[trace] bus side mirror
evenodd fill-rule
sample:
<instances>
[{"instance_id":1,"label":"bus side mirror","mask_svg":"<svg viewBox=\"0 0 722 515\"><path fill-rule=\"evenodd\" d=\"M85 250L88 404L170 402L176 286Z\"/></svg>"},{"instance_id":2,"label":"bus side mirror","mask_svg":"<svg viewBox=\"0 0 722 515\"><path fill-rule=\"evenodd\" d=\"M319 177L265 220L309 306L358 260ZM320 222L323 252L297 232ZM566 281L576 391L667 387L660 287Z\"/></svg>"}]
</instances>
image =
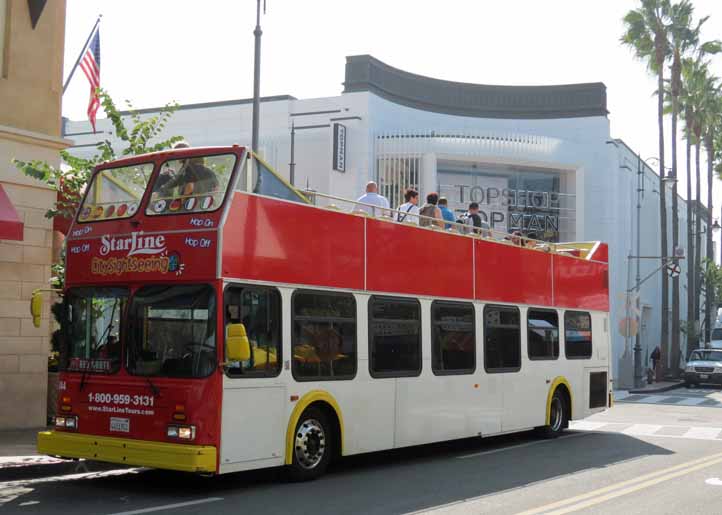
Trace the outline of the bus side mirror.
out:
<instances>
[{"instance_id":1,"label":"bus side mirror","mask_svg":"<svg viewBox=\"0 0 722 515\"><path fill-rule=\"evenodd\" d=\"M250 342L247 336L245 325L241 323L229 324L226 331L226 360L231 362L246 361L251 358L251 353Z\"/></svg>"},{"instance_id":2,"label":"bus side mirror","mask_svg":"<svg viewBox=\"0 0 722 515\"><path fill-rule=\"evenodd\" d=\"M43 304L42 291L39 289L35 289L32 294L30 304L30 310L33 320L33 325L37 328L39 328L41 324L41 316L43 308Z\"/></svg>"}]
</instances>

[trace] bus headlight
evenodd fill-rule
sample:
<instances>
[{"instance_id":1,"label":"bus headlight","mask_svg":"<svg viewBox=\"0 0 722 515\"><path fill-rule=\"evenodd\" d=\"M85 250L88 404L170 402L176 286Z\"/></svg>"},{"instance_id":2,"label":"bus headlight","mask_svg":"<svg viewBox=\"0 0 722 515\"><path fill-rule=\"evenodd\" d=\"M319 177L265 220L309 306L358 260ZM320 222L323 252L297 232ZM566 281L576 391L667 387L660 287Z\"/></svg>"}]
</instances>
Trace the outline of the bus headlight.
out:
<instances>
[{"instance_id":1,"label":"bus headlight","mask_svg":"<svg viewBox=\"0 0 722 515\"><path fill-rule=\"evenodd\" d=\"M177 439L187 440L191 440L195 439L196 429L194 425L189 426L169 425L167 428L167 437Z\"/></svg>"},{"instance_id":2,"label":"bus headlight","mask_svg":"<svg viewBox=\"0 0 722 515\"><path fill-rule=\"evenodd\" d=\"M78 426L78 416L57 416L55 419L55 428L61 428L73 430L76 430Z\"/></svg>"}]
</instances>

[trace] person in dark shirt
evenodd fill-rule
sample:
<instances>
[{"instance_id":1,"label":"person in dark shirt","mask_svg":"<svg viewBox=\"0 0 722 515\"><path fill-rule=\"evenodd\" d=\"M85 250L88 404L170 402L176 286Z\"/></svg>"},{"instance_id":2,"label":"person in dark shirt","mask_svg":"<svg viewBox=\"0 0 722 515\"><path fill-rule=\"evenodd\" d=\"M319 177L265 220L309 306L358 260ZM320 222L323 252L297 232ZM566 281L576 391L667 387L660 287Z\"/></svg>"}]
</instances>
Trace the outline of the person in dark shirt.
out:
<instances>
[{"instance_id":1,"label":"person in dark shirt","mask_svg":"<svg viewBox=\"0 0 722 515\"><path fill-rule=\"evenodd\" d=\"M214 192L218 187L218 180L216 174L204 165L203 158L192 158L180 160L180 168L176 171L169 167L162 170L158 178L158 182L156 187L162 197L167 197L173 196L173 189L178 188L178 195L198 195ZM189 144L185 142L179 142L174 145L172 149L186 148L190 148Z\"/></svg>"},{"instance_id":2,"label":"person in dark shirt","mask_svg":"<svg viewBox=\"0 0 722 515\"><path fill-rule=\"evenodd\" d=\"M197 195L214 192L218 187L218 180L215 173L204 165L202 158L193 158L181 161L181 167L171 178L163 182L160 188L161 196L171 196L173 189L177 187L180 195Z\"/></svg>"}]
</instances>

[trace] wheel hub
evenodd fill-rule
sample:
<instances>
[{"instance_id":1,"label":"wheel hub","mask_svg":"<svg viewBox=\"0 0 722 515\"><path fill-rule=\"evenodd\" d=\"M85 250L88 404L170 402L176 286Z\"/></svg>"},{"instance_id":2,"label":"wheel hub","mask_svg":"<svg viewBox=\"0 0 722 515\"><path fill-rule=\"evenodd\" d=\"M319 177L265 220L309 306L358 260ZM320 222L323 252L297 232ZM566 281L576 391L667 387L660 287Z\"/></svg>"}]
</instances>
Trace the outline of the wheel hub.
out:
<instances>
[{"instance_id":1,"label":"wheel hub","mask_svg":"<svg viewBox=\"0 0 722 515\"><path fill-rule=\"evenodd\" d=\"M298 462L304 469L311 469L317 466L322 460L324 456L326 447L325 434L322 426L316 419L306 419L299 427L296 432L295 443L295 454Z\"/></svg>"}]
</instances>

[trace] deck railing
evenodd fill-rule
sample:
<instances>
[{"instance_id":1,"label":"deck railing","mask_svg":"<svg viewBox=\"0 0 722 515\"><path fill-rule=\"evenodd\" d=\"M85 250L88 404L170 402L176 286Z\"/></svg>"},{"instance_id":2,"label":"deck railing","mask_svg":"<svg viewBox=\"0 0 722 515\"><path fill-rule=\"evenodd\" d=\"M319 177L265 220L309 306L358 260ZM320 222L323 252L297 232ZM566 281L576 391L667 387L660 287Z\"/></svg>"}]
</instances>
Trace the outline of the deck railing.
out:
<instances>
[{"instance_id":1,"label":"deck railing","mask_svg":"<svg viewBox=\"0 0 722 515\"><path fill-rule=\"evenodd\" d=\"M375 219L391 223L397 223L423 230L429 230L454 234L460 237L482 239L508 245L518 246L538 251L582 258L586 258L595 246L597 242L571 242L557 243L534 239L524 235L495 230L488 227L480 228L461 223L448 221L418 214L412 214L392 208L386 208L312 190L304 190L303 192L313 205L327 209ZM415 221L428 220L428 225L422 226ZM403 221L398 221L401 214ZM371 209L370 214L365 208Z\"/></svg>"}]
</instances>

